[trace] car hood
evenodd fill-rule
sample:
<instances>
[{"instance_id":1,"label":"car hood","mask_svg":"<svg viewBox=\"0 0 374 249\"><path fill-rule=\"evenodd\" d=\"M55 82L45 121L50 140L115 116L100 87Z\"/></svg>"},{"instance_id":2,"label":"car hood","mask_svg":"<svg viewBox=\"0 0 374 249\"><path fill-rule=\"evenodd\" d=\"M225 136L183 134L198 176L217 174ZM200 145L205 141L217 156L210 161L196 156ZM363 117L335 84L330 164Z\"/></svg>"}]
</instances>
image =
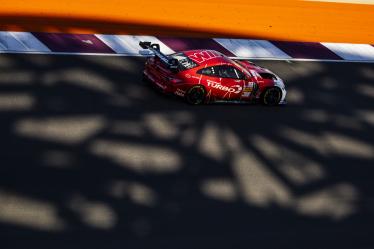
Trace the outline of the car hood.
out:
<instances>
[{"instance_id":1,"label":"car hood","mask_svg":"<svg viewBox=\"0 0 374 249\"><path fill-rule=\"evenodd\" d=\"M234 60L235 62L239 64L253 75L254 73L256 74L255 79L257 83L261 86L267 87L268 86L277 86L281 88L285 88L284 83L282 79L273 72L266 68L264 68L253 63L247 60Z\"/></svg>"},{"instance_id":2,"label":"car hood","mask_svg":"<svg viewBox=\"0 0 374 249\"><path fill-rule=\"evenodd\" d=\"M258 73L274 73L267 69L257 65L249 61L245 60L234 60L235 62L239 64L247 70L251 71L252 70L256 71Z\"/></svg>"}]
</instances>

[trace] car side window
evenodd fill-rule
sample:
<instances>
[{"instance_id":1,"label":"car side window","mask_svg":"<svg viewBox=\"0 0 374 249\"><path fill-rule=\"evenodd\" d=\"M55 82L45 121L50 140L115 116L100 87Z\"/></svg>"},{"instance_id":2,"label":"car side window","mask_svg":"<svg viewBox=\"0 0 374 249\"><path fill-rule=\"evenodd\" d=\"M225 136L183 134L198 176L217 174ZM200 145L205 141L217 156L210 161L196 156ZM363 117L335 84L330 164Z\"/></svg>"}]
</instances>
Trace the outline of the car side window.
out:
<instances>
[{"instance_id":1,"label":"car side window","mask_svg":"<svg viewBox=\"0 0 374 249\"><path fill-rule=\"evenodd\" d=\"M215 76L216 72L215 68L213 67L208 67L201 69L196 72L199 74L201 74L209 76Z\"/></svg>"},{"instance_id":2,"label":"car side window","mask_svg":"<svg viewBox=\"0 0 374 249\"><path fill-rule=\"evenodd\" d=\"M235 67L224 65L220 66L217 66L216 71L218 72L218 76L224 78L240 79L244 79L245 77L243 73L238 70Z\"/></svg>"},{"instance_id":3,"label":"car side window","mask_svg":"<svg viewBox=\"0 0 374 249\"><path fill-rule=\"evenodd\" d=\"M241 79L245 79L245 75L242 72L231 66L224 65L220 65L220 66L207 67L199 70L196 72L199 74L201 74L214 77L226 78Z\"/></svg>"}]
</instances>

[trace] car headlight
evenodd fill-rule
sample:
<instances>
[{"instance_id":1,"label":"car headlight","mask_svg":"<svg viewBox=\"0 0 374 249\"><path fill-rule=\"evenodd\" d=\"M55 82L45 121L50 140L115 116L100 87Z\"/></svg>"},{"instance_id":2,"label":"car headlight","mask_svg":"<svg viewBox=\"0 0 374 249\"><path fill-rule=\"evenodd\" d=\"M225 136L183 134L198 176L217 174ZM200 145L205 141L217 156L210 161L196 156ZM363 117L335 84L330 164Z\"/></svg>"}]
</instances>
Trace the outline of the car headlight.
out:
<instances>
[{"instance_id":1,"label":"car headlight","mask_svg":"<svg viewBox=\"0 0 374 249\"><path fill-rule=\"evenodd\" d=\"M281 79L277 76L275 77L278 79L274 80L275 85L281 88L281 89L285 89L285 86L283 80Z\"/></svg>"}]
</instances>

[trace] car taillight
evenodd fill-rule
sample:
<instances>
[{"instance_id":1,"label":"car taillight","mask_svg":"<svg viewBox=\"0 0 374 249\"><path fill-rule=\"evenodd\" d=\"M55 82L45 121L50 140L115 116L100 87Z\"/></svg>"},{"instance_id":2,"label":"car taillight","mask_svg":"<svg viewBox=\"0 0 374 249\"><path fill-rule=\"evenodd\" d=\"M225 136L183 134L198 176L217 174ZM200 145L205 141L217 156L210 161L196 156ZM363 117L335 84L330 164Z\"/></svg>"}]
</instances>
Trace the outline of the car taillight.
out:
<instances>
[{"instance_id":1,"label":"car taillight","mask_svg":"<svg viewBox=\"0 0 374 249\"><path fill-rule=\"evenodd\" d=\"M174 83L180 83L183 81L181 79L169 77L169 79L168 77L169 82Z\"/></svg>"}]
</instances>

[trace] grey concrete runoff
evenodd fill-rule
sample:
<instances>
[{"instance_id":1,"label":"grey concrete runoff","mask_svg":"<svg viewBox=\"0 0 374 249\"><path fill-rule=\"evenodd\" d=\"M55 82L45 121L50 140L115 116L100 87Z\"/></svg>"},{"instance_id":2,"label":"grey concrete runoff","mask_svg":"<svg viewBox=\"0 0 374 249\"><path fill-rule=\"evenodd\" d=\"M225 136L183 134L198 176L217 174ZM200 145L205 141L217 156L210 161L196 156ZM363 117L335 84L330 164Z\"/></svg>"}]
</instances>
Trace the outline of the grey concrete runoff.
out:
<instances>
[{"instance_id":1,"label":"grey concrete runoff","mask_svg":"<svg viewBox=\"0 0 374 249\"><path fill-rule=\"evenodd\" d=\"M336 63L285 61L257 61L258 64L269 68L285 80L288 90L288 106L268 107L252 105L219 104L199 106L191 106L176 98L163 95L140 80L144 59L137 57L83 56L2 54L0 58L0 248L55 248L153 248L215 248L304 248L374 248L374 64L362 63Z\"/></svg>"}]
</instances>

